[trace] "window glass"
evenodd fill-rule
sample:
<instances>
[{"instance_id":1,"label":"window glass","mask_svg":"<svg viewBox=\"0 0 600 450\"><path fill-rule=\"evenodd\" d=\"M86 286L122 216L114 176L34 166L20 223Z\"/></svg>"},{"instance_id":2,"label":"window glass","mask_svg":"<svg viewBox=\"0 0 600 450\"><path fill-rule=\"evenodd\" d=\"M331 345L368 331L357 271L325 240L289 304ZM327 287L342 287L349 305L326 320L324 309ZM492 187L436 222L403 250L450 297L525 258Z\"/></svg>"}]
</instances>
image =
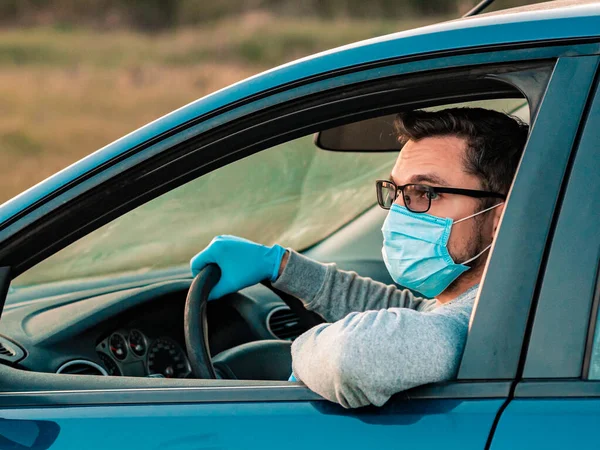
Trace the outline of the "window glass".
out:
<instances>
[{"instance_id":1,"label":"window glass","mask_svg":"<svg viewBox=\"0 0 600 450\"><path fill-rule=\"evenodd\" d=\"M312 134L281 144L230 164L189 182L131 211L82 238L13 280L7 301L16 305L3 316L3 323L24 330L33 341L42 342L40 336L54 336L62 350L51 353L57 357L27 359L20 364L29 370L71 373L83 373L79 363L83 357L111 375L142 376L159 374L181 378L189 375L184 350L186 344L181 323L184 296L162 296L157 290L156 302L147 300L143 310L123 308L124 312L99 320L89 332L70 335L67 331L80 326L83 321L91 328L95 312L107 307L113 299L126 304L122 297L112 295L86 298L87 294L77 294L77 302L63 304L65 291L84 292L97 284L123 289L121 278L164 277L163 270L178 277L189 275L189 259L206 246L218 234L232 234L266 244L276 243L299 250L314 245L376 204L375 180L388 177L398 156L397 152L380 153L374 152L355 153L326 151L316 148ZM228 303L220 303L219 312L211 317L211 350L215 354L255 339L257 335ZM523 99L464 103L459 106L479 106L511 113L518 111L526 118L529 110ZM44 299L39 307L27 311L15 304L33 299ZM160 362L165 353L181 356L176 365L166 356L165 363ZM78 317L72 322L71 313ZM39 355L44 349L35 350Z\"/></svg>"},{"instance_id":2,"label":"window glass","mask_svg":"<svg viewBox=\"0 0 600 450\"><path fill-rule=\"evenodd\" d=\"M191 257L206 246L218 234L232 234L265 244L275 243L301 250L317 243L376 203L374 180L388 177L398 153L351 153L322 151L315 146L311 135L282 144L233 163L190 182L143 205L93 232L14 279L10 287L13 293L21 287L43 283L143 273L158 269L186 269ZM430 110L464 106L489 108L512 114L529 121L529 110L525 99L498 99L439 106Z\"/></svg>"},{"instance_id":3,"label":"window glass","mask_svg":"<svg viewBox=\"0 0 600 450\"><path fill-rule=\"evenodd\" d=\"M141 206L86 236L13 280L12 287L49 282L143 271L180 266L186 267L191 257L207 245L218 234L233 234L266 244L278 243L300 250L316 243L373 205L376 201L374 179L388 176L397 155L392 153L343 153L318 150L313 143L313 136L307 136L269 149L233 163L188 183Z\"/></svg>"}]
</instances>

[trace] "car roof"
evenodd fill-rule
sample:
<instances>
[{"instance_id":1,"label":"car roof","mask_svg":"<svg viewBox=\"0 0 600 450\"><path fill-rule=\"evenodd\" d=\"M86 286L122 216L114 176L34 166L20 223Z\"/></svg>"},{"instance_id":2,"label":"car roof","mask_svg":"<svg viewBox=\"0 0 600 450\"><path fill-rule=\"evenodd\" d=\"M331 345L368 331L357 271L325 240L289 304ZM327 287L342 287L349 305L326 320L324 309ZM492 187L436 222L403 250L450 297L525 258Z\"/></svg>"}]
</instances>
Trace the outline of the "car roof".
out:
<instances>
[{"instance_id":1,"label":"car roof","mask_svg":"<svg viewBox=\"0 0 600 450\"><path fill-rule=\"evenodd\" d=\"M236 83L184 106L102 148L38 184L0 206L0 225L56 190L72 182L92 170L131 149L161 134L217 109L297 81L359 65L397 58L494 45L591 37L600 36L600 2L564 0L510 9L441 23L370 39L323 52L288 63Z\"/></svg>"},{"instance_id":2,"label":"car roof","mask_svg":"<svg viewBox=\"0 0 600 450\"><path fill-rule=\"evenodd\" d=\"M574 6L588 5L590 4L599 3L599 0L559 0L557 1L551 1L539 3L534 3L527 5L506 9L498 10L498 11L481 14L472 17L482 17L498 15L505 15L524 12L534 12L554 10L561 10L559 14L564 17L568 17L571 13L569 9Z\"/></svg>"}]
</instances>

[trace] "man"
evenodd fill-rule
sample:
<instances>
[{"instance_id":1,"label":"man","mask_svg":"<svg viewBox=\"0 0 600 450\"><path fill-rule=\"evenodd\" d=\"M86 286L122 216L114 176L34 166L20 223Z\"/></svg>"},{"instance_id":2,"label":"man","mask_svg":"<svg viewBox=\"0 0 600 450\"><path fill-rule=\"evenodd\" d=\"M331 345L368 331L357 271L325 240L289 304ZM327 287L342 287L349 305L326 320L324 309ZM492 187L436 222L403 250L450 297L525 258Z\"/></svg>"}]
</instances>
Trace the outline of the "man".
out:
<instances>
[{"instance_id":1,"label":"man","mask_svg":"<svg viewBox=\"0 0 600 450\"><path fill-rule=\"evenodd\" d=\"M277 245L267 247L230 236L218 236L207 248L191 260L193 274L212 261L221 267L222 277L209 298L217 298L268 278L279 289L301 299L307 309L317 312L329 322L316 326L296 339L292 345L293 375L320 395L347 408L370 404L382 405L395 393L419 385L451 379L456 376L466 339L469 320L488 254L498 227L504 204L527 137L527 126L504 114L478 108L456 108L435 112L416 111L398 114L396 126L402 147L389 180L376 181L379 206L390 210L383 226L383 260L396 283L421 293L424 297L338 269L334 264L321 264Z\"/></svg>"}]
</instances>

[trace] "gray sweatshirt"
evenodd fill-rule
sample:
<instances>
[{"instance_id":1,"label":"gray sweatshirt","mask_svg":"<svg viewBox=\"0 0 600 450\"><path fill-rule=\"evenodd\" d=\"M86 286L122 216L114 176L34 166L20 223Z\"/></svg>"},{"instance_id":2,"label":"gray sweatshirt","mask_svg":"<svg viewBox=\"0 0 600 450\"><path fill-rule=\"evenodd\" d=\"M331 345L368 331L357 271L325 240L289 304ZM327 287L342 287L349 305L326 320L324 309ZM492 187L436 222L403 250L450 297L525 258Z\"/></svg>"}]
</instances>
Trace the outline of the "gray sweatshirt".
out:
<instances>
[{"instance_id":1,"label":"gray sweatshirt","mask_svg":"<svg viewBox=\"0 0 600 450\"><path fill-rule=\"evenodd\" d=\"M273 286L302 300L306 308L319 314L328 322L314 327L297 338L292 345L293 371L296 378L318 394L347 408L352 408L372 404L381 406L395 393L420 385L452 379L456 376L466 340L469 322L478 286L473 287L448 303L441 305L436 301L416 297L409 291L361 277L355 273L340 270L333 264L322 264L290 250L288 264Z\"/></svg>"}]
</instances>

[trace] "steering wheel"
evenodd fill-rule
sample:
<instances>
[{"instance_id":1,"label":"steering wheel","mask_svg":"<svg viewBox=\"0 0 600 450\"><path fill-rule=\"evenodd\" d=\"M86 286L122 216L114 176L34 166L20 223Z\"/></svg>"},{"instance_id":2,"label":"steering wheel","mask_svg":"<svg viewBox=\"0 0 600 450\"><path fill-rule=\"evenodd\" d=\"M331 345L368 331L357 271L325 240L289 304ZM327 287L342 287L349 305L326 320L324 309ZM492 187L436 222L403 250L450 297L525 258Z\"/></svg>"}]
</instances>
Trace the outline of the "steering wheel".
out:
<instances>
[{"instance_id":1,"label":"steering wheel","mask_svg":"<svg viewBox=\"0 0 600 450\"><path fill-rule=\"evenodd\" d=\"M219 281L221 274L220 268L215 264L209 264L202 269L194 279L188 291L184 313L184 333L188 356L194 377L202 379L216 379L217 375L211 357L208 337L207 316L207 302L210 291ZM285 375L291 365L291 357L289 353L290 342L279 340L266 340L239 345L217 356L220 364L220 372L225 372L234 377L233 367L242 368L249 366L254 360L254 368L250 371L264 379L264 377L278 379L283 377L279 374L267 373L261 370L260 357L267 357L274 362L278 361ZM273 287L269 282L262 283L275 293L298 315L300 323L307 329L325 321L321 316L304 308L302 302L294 297Z\"/></svg>"},{"instance_id":2,"label":"steering wheel","mask_svg":"<svg viewBox=\"0 0 600 450\"><path fill-rule=\"evenodd\" d=\"M220 268L215 264L209 264L202 269L194 279L189 289L186 301L184 313L184 333L188 356L194 377L204 379L216 379L217 377L211 360L208 337L207 318L206 312L208 296L212 288L216 285L220 278L221 274Z\"/></svg>"}]
</instances>

